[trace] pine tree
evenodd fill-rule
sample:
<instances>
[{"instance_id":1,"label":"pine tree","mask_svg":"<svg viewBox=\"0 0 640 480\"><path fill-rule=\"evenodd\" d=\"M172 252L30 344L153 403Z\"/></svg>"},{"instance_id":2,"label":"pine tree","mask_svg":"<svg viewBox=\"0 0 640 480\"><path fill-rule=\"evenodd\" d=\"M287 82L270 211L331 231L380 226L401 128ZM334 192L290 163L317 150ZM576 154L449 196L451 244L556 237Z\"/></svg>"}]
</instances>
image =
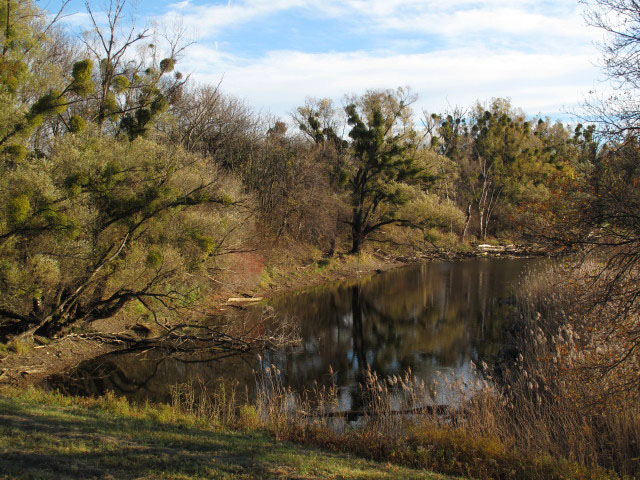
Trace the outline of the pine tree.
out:
<instances>
[{"instance_id":1,"label":"pine tree","mask_svg":"<svg viewBox=\"0 0 640 480\"><path fill-rule=\"evenodd\" d=\"M433 179L423 164L419 162L416 153L415 133L409 123L410 113L405 92L400 89L398 92L386 91L369 92L346 107L348 122L352 127L349 136L351 140L349 164L350 176L347 184L351 198L352 216L348 222L352 231L352 253L359 253L369 235L387 224L408 224L407 220L396 216L398 209L410 199L413 193L411 187Z\"/></svg>"}]
</instances>

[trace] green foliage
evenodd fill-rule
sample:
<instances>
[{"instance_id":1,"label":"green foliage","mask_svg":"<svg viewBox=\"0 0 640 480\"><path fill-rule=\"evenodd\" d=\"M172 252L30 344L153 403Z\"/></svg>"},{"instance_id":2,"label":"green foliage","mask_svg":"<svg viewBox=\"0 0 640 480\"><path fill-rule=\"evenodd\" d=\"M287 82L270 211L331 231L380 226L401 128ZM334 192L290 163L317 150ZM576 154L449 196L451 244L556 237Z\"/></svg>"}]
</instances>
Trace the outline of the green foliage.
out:
<instances>
[{"instance_id":1,"label":"green foliage","mask_svg":"<svg viewBox=\"0 0 640 480\"><path fill-rule=\"evenodd\" d=\"M72 73L73 80L68 89L71 91L82 96L87 95L93 92L95 87L92 78L93 63L90 58L74 63Z\"/></svg>"},{"instance_id":2,"label":"green foliage","mask_svg":"<svg viewBox=\"0 0 640 480\"><path fill-rule=\"evenodd\" d=\"M14 340L6 345L1 345L0 351L5 350L12 353L19 355L23 355L31 350L31 345L30 345L23 341L18 340Z\"/></svg>"},{"instance_id":3,"label":"green foliage","mask_svg":"<svg viewBox=\"0 0 640 480\"><path fill-rule=\"evenodd\" d=\"M26 147L22 145L8 145L4 147L3 152L5 159L13 163L18 163L22 161L26 158L28 152Z\"/></svg>"},{"instance_id":4,"label":"green foliage","mask_svg":"<svg viewBox=\"0 0 640 480\"><path fill-rule=\"evenodd\" d=\"M212 252L216 248L216 243L215 239L211 237L196 231L192 231L189 235L192 240L194 241L197 246L203 253L208 254Z\"/></svg>"},{"instance_id":5,"label":"green foliage","mask_svg":"<svg viewBox=\"0 0 640 480\"><path fill-rule=\"evenodd\" d=\"M147 293L155 295L149 302L168 296L154 307L162 310L174 302L182 308L194 304L204 290L205 278L195 278L190 272L214 263L216 258L211 255L228 229L235 229L234 217L227 217L222 199L220 175L200 157L188 154L177 147L167 147L151 141L139 139L133 142L97 134L93 127L82 132L65 138L57 144L51 158L44 162L21 164L5 171L0 182L0 203L6 206L0 212L0 238L5 238L0 253L2 265L2 281L6 288L0 307L49 325L50 330L39 332L45 337L62 325L86 318L109 316L115 313L130 300ZM57 307L61 291L77 292L74 311L59 317L48 317ZM184 224L193 232L190 243L184 241ZM76 290L87 278L91 279L88 288ZM41 307L35 310L32 298L40 300Z\"/></svg>"},{"instance_id":6,"label":"green foliage","mask_svg":"<svg viewBox=\"0 0 640 480\"><path fill-rule=\"evenodd\" d=\"M29 197L27 194L20 194L16 196L9 199L8 204L8 217L9 221L13 224L18 224L23 222L26 220L31 208Z\"/></svg>"},{"instance_id":7,"label":"green foliage","mask_svg":"<svg viewBox=\"0 0 640 480\"><path fill-rule=\"evenodd\" d=\"M464 214L452 202L448 202L433 194L420 193L413 198L411 202L406 204L400 213L403 217L408 219L411 224L422 229L440 228L460 231L464 224Z\"/></svg>"},{"instance_id":8,"label":"green foliage","mask_svg":"<svg viewBox=\"0 0 640 480\"><path fill-rule=\"evenodd\" d=\"M409 201L415 192L413 186L423 184L432 178L415 153L416 147L412 142L411 126L409 125L410 111L406 105L403 91L394 92L388 91L370 92L346 107L348 122L352 127L349 136L352 140L349 164L351 172L348 185L353 213L351 221L353 245L352 252L359 253L367 236L384 225L406 222L396 216L398 208Z\"/></svg>"},{"instance_id":9,"label":"green foliage","mask_svg":"<svg viewBox=\"0 0 640 480\"><path fill-rule=\"evenodd\" d=\"M115 92L108 92L103 101L103 107L105 111L105 115L108 116L115 113L119 110Z\"/></svg>"},{"instance_id":10,"label":"green foliage","mask_svg":"<svg viewBox=\"0 0 640 480\"><path fill-rule=\"evenodd\" d=\"M167 72L171 72L174 70L176 61L172 58L164 58L160 63L160 71L164 73Z\"/></svg>"},{"instance_id":11,"label":"green foliage","mask_svg":"<svg viewBox=\"0 0 640 480\"><path fill-rule=\"evenodd\" d=\"M130 81L126 76L122 75L119 75L115 77L113 82L115 91L118 93L124 93L130 86Z\"/></svg>"},{"instance_id":12,"label":"green foliage","mask_svg":"<svg viewBox=\"0 0 640 480\"><path fill-rule=\"evenodd\" d=\"M152 268L158 268L162 265L163 259L162 253L159 248L155 247L149 251L146 260L146 265Z\"/></svg>"},{"instance_id":13,"label":"green foliage","mask_svg":"<svg viewBox=\"0 0 640 480\"><path fill-rule=\"evenodd\" d=\"M165 112L169 108L169 104L168 100L161 95L159 95L152 101L151 105L150 112L152 116Z\"/></svg>"},{"instance_id":14,"label":"green foliage","mask_svg":"<svg viewBox=\"0 0 640 480\"><path fill-rule=\"evenodd\" d=\"M249 429L256 429L261 426L261 420L258 412L255 406L249 405L241 405L239 409L237 422L240 428Z\"/></svg>"},{"instance_id":15,"label":"green foliage","mask_svg":"<svg viewBox=\"0 0 640 480\"><path fill-rule=\"evenodd\" d=\"M14 94L18 93L19 89L28 73L28 68L26 64L19 60L12 60L5 57L0 57L0 85L8 91L9 93Z\"/></svg>"},{"instance_id":16,"label":"green foliage","mask_svg":"<svg viewBox=\"0 0 640 480\"><path fill-rule=\"evenodd\" d=\"M465 207L472 206L477 219L475 223L480 237L486 238L493 226L494 232L509 226L513 228L522 225L523 213L533 205L549 198L554 185L574 177L580 163L592 161L593 157L592 129L584 130L581 125L572 138L569 130L559 123L551 124L549 120L539 119L527 120L524 114L512 108L508 100L494 98L488 106L477 104L468 117L463 117L459 111L445 116L434 115L430 118L437 126L438 140L431 143L433 149L449 158L458 168L458 178L454 187L458 192L458 203Z\"/></svg>"},{"instance_id":17,"label":"green foliage","mask_svg":"<svg viewBox=\"0 0 640 480\"><path fill-rule=\"evenodd\" d=\"M29 118L46 116L50 116L62 113L66 110L67 107L65 98L60 91L53 90L38 99L32 106L30 110Z\"/></svg>"},{"instance_id":18,"label":"green foliage","mask_svg":"<svg viewBox=\"0 0 640 480\"><path fill-rule=\"evenodd\" d=\"M84 130L86 126L86 122L85 121L82 117L78 115L73 115L69 121L69 131L72 133L78 133Z\"/></svg>"}]
</instances>

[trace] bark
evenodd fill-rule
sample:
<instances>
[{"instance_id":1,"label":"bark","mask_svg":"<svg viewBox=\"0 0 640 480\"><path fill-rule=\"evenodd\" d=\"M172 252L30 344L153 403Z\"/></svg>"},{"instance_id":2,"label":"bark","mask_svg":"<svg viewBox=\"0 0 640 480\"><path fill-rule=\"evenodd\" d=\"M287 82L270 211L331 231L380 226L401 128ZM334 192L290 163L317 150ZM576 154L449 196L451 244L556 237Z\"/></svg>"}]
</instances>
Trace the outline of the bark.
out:
<instances>
[{"instance_id":1,"label":"bark","mask_svg":"<svg viewBox=\"0 0 640 480\"><path fill-rule=\"evenodd\" d=\"M352 227L352 248L350 253L355 254L359 254L361 251L364 244L365 238L364 232L360 229L356 229L355 227Z\"/></svg>"},{"instance_id":2,"label":"bark","mask_svg":"<svg viewBox=\"0 0 640 480\"><path fill-rule=\"evenodd\" d=\"M467 207L466 214L466 218L464 227L462 235L462 240L464 243L468 228L471 218L471 213L472 205L470 202Z\"/></svg>"}]
</instances>

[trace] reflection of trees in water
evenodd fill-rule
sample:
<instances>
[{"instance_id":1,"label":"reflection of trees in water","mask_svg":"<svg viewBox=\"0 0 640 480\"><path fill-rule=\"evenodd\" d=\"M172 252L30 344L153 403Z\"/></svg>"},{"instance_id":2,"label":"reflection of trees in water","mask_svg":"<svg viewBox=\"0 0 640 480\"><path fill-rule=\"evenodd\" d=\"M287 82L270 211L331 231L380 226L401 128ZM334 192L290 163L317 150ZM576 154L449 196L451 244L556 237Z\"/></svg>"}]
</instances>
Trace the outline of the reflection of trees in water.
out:
<instances>
[{"instance_id":1,"label":"reflection of trees in water","mask_svg":"<svg viewBox=\"0 0 640 480\"><path fill-rule=\"evenodd\" d=\"M286 299L275 309L282 308L301 318L310 319L302 323L302 335L306 340L301 350L277 358L279 367L285 374L286 380L300 389L325 376L331 365L335 372L338 385L354 385L361 381L367 365L384 376L404 372L409 367L422 378L429 378L439 369L455 369L466 375L469 359L491 361L500 347L503 329L510 315L509 302L504 301L523 268L523 261L493 259L428 265L394 271L363 281L359 284Z\"/></svg>"},{"instance_id":2,"label":"reflection of trees in water","mask_svg":"<svg viewBox=\"0 0 640 480\"><path fill-rule=\"evenodd\" d=\"M245 358L240 355L217 362L206 361L204 354L200 364L192 356L187 363L175 357L168 357L162 352L149 351L143 354L110 354L82 363L72 371L64 375L54 375L47 380L48 385L69 394L80 395L102 395L109 391L128 397L130 400L143 402L147 400L167 403L171 401L171 387L193 381L196 392L203 384L210 392L218 389L221 382L228 386L237 385L240 394L244 395L245 385L252 387L254 379L252 357Z\"/></svg>"},{"instance_id":3,"label":"reflection of trees in water","mask_svg":"<svg viewBox=\"0 0 640 480\"><path fill-rule=\"evenodd\" d=\"M64 375L53 375L47 379L48 385L70 395L102 395L109 391L128 396L133 395L141 389L145 389L148 383L156 376L162 360L148 364L152 368L137 368L132 371L119 365L116 360L117 356L108 354L95 359L83 362L69 373Z\"/></svg>"},{"instance_id":4,"label":"reflection of trees in water","mask_svg":"<svg viewBox=\"0 0 640 480\"><path fill-rule=\"evenodd\" d=\"M345 285L334 285L295 295L288 295L274 301L273 306L279 316L296 317L300 323L302 346L287 352L264 352L262 365L258 365L254 356L232 358L221 362L184 364L174 359L167 359L160 353L148 352L142 355L110 356L97 365L86 365L78 370L72 383L90 393L102 393L106 387L139 400L167 401L170 395L169 386L197 379L214 388L219 379L253 389L255 382L253 370L275 363L282 372L284 382L298 390L312 387L314 381L327 384L330 366L336 372L334 378L338 386L354 389L363 379L368 366L382 376L404 373L409 367L419 377L429 380L437 370L453 370L468 376L468 360L491 362L501 345L505 323L509 321L510 305L505 300L526 264L522 261L477 259L472 261L431 264L396 270Z\"/></svg>"}]
</instances>

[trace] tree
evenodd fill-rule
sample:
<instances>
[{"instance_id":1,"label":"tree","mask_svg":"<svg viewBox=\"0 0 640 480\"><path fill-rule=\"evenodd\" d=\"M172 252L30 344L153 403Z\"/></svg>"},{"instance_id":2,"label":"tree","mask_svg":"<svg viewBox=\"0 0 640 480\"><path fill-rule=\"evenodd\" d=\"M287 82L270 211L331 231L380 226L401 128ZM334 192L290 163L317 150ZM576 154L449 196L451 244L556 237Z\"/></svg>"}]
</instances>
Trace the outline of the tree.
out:
<instances>
[{"instance_id":1,"label":"tree","mask_svg":"<svg viewBox=\"0 0 640 480\"><path fill-rule=\"evenodd\" d=\"M585 105L585 120L598 124L601 132L609 137L614 137L619 141L631 133L636 134L640 129L640 107L637 91L640 86L640 72L638 65L640 58L640 6L636 0L580 0L586 6L585 17L586 22L604 32L605 36L600 45L603 71L609 78L615 90L615 94L602 98L592 97Z\"/></svg>"},{"instance_id":2,"label":"tree","mask_svg":"<svg viewBox=\"0 0 640 480\"><path fill-rule=\"evenodd\" d=\"M585 17L588 23L603 30L606 36L601 46L603 66L617 92L605 99L595 98L586 103L584 117L597 127L578 125L572 139L577 159L575 177L569 178L550 198L540 218L546 220L539 225L538 236L580 254L575 277L571 279L572 305L560 324L570 326L578 339L575 349L581 353L569 368L586 386L599 385L598 389L591 388L590 394L597 401L612 395L630 396L637 400L639 383L637 366L640 361L640 212L640 144L640 105L637 101L640 73L637 68L640 51L640 4L633 0L592 0L583 2L588 8Z\"/></svg>"},{"instance_id":3,"label":"tree","mask_svg":"<svg viewBox=\"0 0 640 480\"><path fill-rule=\"evenodd\" d=\"M85 94L93 88L90 76L92 64L89 60L75 62L70 72L63 72L60 67L45 56L53 43L49 34L56 32L53 23L46 23L43 19L45 15L30 2L17 2L10 0L0 4L0 23L5 27L0 30L0 41L2 48L0 61L0 160L11 163L20 162L27 155L27 143L35 132L46 120L63 112L80 96ZM58 15L52 21L57 21Z\"/></svg>"},{"instance_id":4,"label":"tree","mask_svg":"<svg viewBox=\"0 0 640 480\"><path fill-rule=\"evenodd\" d=\"M84 97L83 105L71 114L105 127L111 127L111 133L125 133L132 139L145 134L156 118L167 110L178 95L186 80L180 72L175 71L176 62L189 43L184 41L184 32L180 30L171 35L165 35L145 29L137 29L133 20L130 26L126 27L127 0L109 0L106 10L107 24L104 28L96 17L89 2L84 2L93 27L83 36L88 58L93 61L92 77L95 88ZM65 123L72 128L70 117ZM134 47L138 50L137 55L132 55Z\"/></svg>"},{"instance_id":5,"label":"tree","mask_svg":"<svg viewBox=\"0 0 640 480\"><path fill-rule=\"evenodd\" d=\"M181 143L187 150L203 154L225 169L238 175L242 174L256 148L257 140L261 137L262 119L251 110L243 101L220 92L220 86L200 85L192 86L186 85L171 105L169 111L171 118L167 125L167 133L173 141Z\"/></svg>"},{"instance_id":6,"label":"tree","mask_svg":"<svg viewBox=\"0 0 640 480\"><path fill-rule=\"evenodd\" d=\"M223 212L234 200L222 190L222 177L201 157L187 154L179 148L166 147L141 138L132 143L94 134L91 127L86 134L66 137L57 146L51 158L44 162L27 162L3 173L0 191L3 206L0 213L0 283L5 294L0 302L0 315L4 320L0 332L5 336L27 332L50 337L76 324L113 316L134 300L155 313L158 308L169 314L171 309L189 306L197 300L214 272L216 256L225 251L229 236L234 228L234 220Z\"/></svg>"},{"instance_id":7,"label":"tree","mask_svg":"<svg viewBox=\"0 0 640 480\"><path fill-rule=\"evenodd\" d=\"M54 138L48 151L34 150L32 141L35 129L46 118L65 114L70 105L76 105L94 93L94 78L91 60L76 61L61 88L27 96L37 62L29 61L38 52L31 39L36 35L39 43L48 42L48 37L37 21L39 13L29 2L14 3L10 1L2 19L10 19L9 40L0 36L4 45L3 64L15 66L15 75L6 75L0 79L0 100L7 108L0 123L0 283L3 295L0 301L0 337L3 341L16 335L36 334L51 337L76 325L115 315L135 302L159 320L159 315L171 316L178 310L193 306L209 287L216 270L216 258L227 251L238 227L232 207L239 188L202 156L185 152L181 147L162 144L120 128L121 136L105 131L99 117L90 117L85 130L71 128ZM145 107L136 101L135 111Z\"/></svg>"},{"instance_id":8,"label":"tree","mask_svg":"<svg viewBox=\"0 0 640 480\"><path fill-rule=\"evenodd\" d=\"M352 231L352 253L359 253L369 235L386 225L397 224L407 224L406 220L396 216L399 207L408 201L414 193L414 188L433 179L416 154L417 142L416 135L410 124L411 112L409 107L410 97L403 89L396 91L371 91L354 101L345 108L349 124L352 128L349 134L351 142L347 163L348 179L348 190L351 198L352 216L348 223Z\"/></svg>"},{"instance_id":9,"label":"tree","mask_svg":"<svg viewBox=\"0 0 640 480\"><path fill-rule=\"evenodd\" d=\"M548 198L552 181L561 182L557 177L570 177L575 174L576 163L585 155L577 151L584 135L591 136L593 132L580 126L573 139L568 130L560 123L553 124L547 119L527 119L523 113L513 109L507 99L494 99L488 107L477 104L468 116L459 108L446 115L434 115L428 118L437 125L436 133L431 140L431 146L458 166L458 185L455 200L460 208L466 209L467 214L463 232L464 238L474 212L477 216L478 237L485 239L491 231L495 232L518 226L527 227L521 221L525 216L522 211Z\"/></svg>"}]
</instances>

